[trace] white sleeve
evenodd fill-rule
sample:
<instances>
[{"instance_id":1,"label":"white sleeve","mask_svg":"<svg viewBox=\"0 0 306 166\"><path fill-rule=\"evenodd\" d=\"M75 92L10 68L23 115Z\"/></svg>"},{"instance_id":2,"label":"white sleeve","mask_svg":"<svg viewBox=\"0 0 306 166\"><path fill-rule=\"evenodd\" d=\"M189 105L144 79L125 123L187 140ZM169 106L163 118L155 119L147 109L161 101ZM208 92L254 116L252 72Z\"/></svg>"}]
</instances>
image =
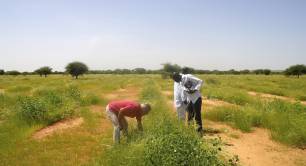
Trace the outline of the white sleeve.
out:
<instances>
[{"instance_id":1,"label":"white sleeve","mask_svg":"<svg viewBox=\"0 0 306 166\"><path fill-rule=\"evenodd\" d=\"M174 98L174 105L175 107L179 107L181 104L181 98L180 94L181 96L180 90L181 90L179 86L181 86L179 84L175 82L174 85L174 96L173 94Z\"/></svg>"},{"instance_id":2,"label":"white sleeve","mask_svg":"<svg viewBox=\"0 0 306 166\"><path fill-rule=\"evenodd\" d=\"M194 86L194 90L199 90L199 92L202 86L203 82L201 79L200 79L192 75L190 75L188 76L191 81L192 79L192 81L195 85Z\"/></svg>"}]
</instances>

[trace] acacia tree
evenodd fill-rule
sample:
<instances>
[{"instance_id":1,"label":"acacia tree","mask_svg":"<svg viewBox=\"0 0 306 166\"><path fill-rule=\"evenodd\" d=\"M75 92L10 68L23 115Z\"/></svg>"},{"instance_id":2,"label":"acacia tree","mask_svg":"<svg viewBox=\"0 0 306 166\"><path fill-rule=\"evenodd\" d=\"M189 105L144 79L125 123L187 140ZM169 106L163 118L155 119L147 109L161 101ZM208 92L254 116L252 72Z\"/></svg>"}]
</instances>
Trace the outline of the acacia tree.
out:
<instances>
[{"instance_id":1,"label":"acacia tree","mask_svg":"<svg viewBox=\"0 0 306 166\"><path fill-rule=\"evenodd\" d=\"M167 79L165 78L169 78L170 75L171 77L171 74L175 72L179 72L181 71L181 67L178 65L176 64L166 63L161 65L163 65L163 68L161 72L162 78Z\"/></svg>"},{"instance_id":2,"label":"acacia tree","mask_svg":"<svg viewBox=\"0 0 306 166\"><path fill-rule=\"evenodd\" d=\"M195 69L190 67L183 67L181 70L183 74L191 74L195 73Z\"/></svg>"},{"instance_id":3,"label":"acacia tree","mask_svg":"<svg viewBox=\"0 0 306 166\"><path fill-rule=\"evenodd\" d=\"M82 75L88 71L88 69L87 65L81 62L71 62L73 63L69 63L66 67L66 72L69 73L69 74L77 79L78 79L78 76L81 75Z\"/></svg>"},{"instance_id":4,"label":"acacia tree","mask_svg":"<svg viewBox=\"0 0 306 166\"><path fill-rule=\"evenodd\" d=\"M284 71L285 75L289 76L294 75L298 77L299 79L300 75L306 74L306 66L304 65L294 65L292 66L291 66Z\"/></svg>"},{"instance_id":5,"label":"acacia tree","mask_svg":"<svg viewBox=\"0 0 306 166\"><path fill-rule=\"evenodd\" d=\"M47 75L52 73L52 68L48 67L49 66L46 66L42 67L34 71L36 73L38 73L42 78L43 74L46 78L47 76Z\"/></svg>"}]
</instances>

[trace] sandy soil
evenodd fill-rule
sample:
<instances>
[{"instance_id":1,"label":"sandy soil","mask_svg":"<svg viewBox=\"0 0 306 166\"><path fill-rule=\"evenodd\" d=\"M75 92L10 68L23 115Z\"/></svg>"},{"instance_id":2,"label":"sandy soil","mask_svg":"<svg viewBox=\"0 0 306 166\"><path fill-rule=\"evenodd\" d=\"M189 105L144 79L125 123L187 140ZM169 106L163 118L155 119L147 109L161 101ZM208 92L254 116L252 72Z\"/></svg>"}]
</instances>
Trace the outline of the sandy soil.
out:
<instances>
[{"instance_id":1,"label":"sandy soil","mask_svg":"<svg viewBox=\"0 0 306 166\"><path fill-rule=\"evenodd\" d=\"M306 101L298 101L292 98L283 96L279 96L270 94L262 93L251 91L249 91L248 94L252 96L256 96L269 99L278 99L287 101L292 102L301 102L301 104L306 105Z\"/></svg>"},{"instance_id":2,"label":"sandy soil","mask_svg":"<svg viewBox=\"0 0 306 166\"><path fill-rule=\"evenodd\" d=\"M162 94L168 97L171 96L173 96L173 91L162 91Z\"/></svg>"},{"instance_id":3,"label":"sandy soil","mask_svg":"<svg viewBox=\"0 0 306 166\"><path fill-rule=\"evenodd\" d=\"M259 128L255 128L253 132L249 133L243 133L224 124L215 122L207 121L207 119L204 123L208 128L212 128L221 131L221 133L215 135L222 137L220 138L226 143L233 146L224 146L225 150L230 155L238 155L240 160L240 164L247 166L285 166L302 165L306 165L306 150L288 147L274 141L270 139L270 135L268 130Z\"/></svg>"},{"instance_id":4,"label":"sandy soil","mask_svg":"<svg viewBox=\"0 0 306 166\"><path fill-rule=\"evenodd\" d=\"M228 106L235 106L235 105L221 100L213 99L207 99L203 98L203 103L202 101L203 106L208 107L213 107Z\"/></svg>"},{"instance_id":5,"label":"sandy soil","mask_svg":"<svg viewBox=\"0 0 306 166\"><path fill-rule=\"evenodd\" d=\"M116 91L115 91L112 93L104 95L104 94L101 96L109 100L137 100L139 95L139 89L138 89L135 87L128 87L125 89L120 89Z\"/></svg>"},{"instance_id":6,"label":"sandy soil","mask_svg":"<svg viewBox=\"0 0 306 166\"><path fill-rule=\"evenodd\" d=\"M71 119L65 120L55 123L54 124L41 129L38 131L34 133L32 137L37 140L42 139L55 133L56 132L60 132L65 130L71 128L79 126L84 122L83 118L77 118L75 119Z\"/></svg>"},{"instance_id":7,"label":"sandy soil","mask_svg":"<svg viewBox=\"0 0 306 166\"><path fill-rule=\"evenodd\" d=\"M227 125L226 124L204 120L204 127L209 131L217 131L219 132L206 133L204 137L207 138L216 138L220 137L224 144L223 148L223 152L226 156L231 157L238 154L239 160L239 164L247 166L287 166L302 165L306 165L306 150L303 150L286 146L271 140L270 135L268 130L259 128L255 128L253 132L249 133L242 133L240 130L234 129ZM203 97L203 111L207 111L214 107L229 105L233 105L232 104L219 100L208 100ZM172 99L167 101L170 107L173 105Z\"/></svg>"}]
</instances>

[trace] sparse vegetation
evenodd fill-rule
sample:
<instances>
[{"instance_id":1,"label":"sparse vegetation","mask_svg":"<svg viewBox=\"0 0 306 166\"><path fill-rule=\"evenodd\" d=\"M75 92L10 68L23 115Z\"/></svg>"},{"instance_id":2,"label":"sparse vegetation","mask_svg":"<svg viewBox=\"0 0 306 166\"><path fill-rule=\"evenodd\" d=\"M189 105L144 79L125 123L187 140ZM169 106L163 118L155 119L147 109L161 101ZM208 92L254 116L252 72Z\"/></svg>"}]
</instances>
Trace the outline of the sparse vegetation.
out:
<instances>
[{"instance_id":1,"label":"sparse vegetation","mask_svg":"<svg viewBox=\"0 0 306 166\"><path fill-rule=\"evenodd\" d=\"M0 107L0 162L4 165L41 165L47 162L51 165L154 165L184 165L184 160L194 164L223 165L234 165L237 161L236 157L230 158L231 162L218 152L222 142L202 139L191 129L178 123L175 118L170 112L171 108L167 105L167 100L172 100L171 96L166 98L161 95L160 90L167 90L172 91L173 83L170 79L163 79L155 75L108 75L89 75L78 81L74 81L67 76L57 75L51 75L43 80L36 76L20 76L16 77L2 76L0 80ZM305 106L298 102L306 99L304 92L306 85L305 77L294 79L279 75L266 76L260 75L199 75L205 82L201 94L211 99L218 99L232 104L213 108L203 114L204 118L216 121L221 121L245 132L252 132L254 127L267 128L271 133L272 139L292 146L305 147L305 111ZM151 102L153 110L143 121L144 127L144 132L137 132L135 122L131 122L128 136L123 138L121 145L112 146L112 127L106 119L103 110L109 100L104 97L115 92L120 89L131 87L143 90L139 100ZM31 138L34 132L60 120L81 117L85 120L82 125L61 134L55 134L40 141L36 141ZM250 91L280 95L296 99L297 103L293 103L285 100L263 99L259 96L252 96L247 93ZM90 111L92 107L97 107L97 111ZM204 112L207 105L203 104ZM207 121L204 120L204 128ZM240 139L233 135L236 139Z\"/></svg>"}]
</instances>

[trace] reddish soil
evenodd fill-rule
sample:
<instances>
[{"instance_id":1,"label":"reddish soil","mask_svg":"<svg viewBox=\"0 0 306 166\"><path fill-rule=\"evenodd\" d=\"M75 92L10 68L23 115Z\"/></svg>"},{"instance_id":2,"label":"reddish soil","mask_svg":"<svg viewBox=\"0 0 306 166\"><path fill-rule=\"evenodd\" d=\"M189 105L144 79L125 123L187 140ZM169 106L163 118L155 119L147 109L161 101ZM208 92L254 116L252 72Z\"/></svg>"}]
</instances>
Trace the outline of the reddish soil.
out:
<instances>
[{"instance_id":1,"label":"reddish soil","mask_svg":"<svg viewBox=\"0 0 306 166\"><path fill-rule=\"evenodd\" d=\"M232 128L227 125L220 123L208 121L204 122L208 128L211 128L222 132L214 136L220 136L224 143L232 146L224 146L225 150L228 155L238 155L242 165L251 166L285 166L302 165L306 165L306 150L303 150L286 146L271 140L270 135L268 130L259 128L255 128L253 132L249 133L242 133L241 131Z\"/></svg>"},{"instance_id":2,"label":"reddish soil","mask_svg":"<svg viewBox=\"0 0 306 166\"><path fill-rule=\"evenodd\" d=\"M137 100L139 95L139 89L138 89L135 87L128 87L125 89L120 89L116 91L115 91L112 93L101 96L109 100Z\"/></svg>"},{"instance_id":3,"label":"reddish soil","mask_svg":"<svg viewBox=\"0 0 306 166\"><path fill-rule=\"evenodd\" d=\"M283 100L291 102L301 102L301 104L306 105L306 101L298 101L292 98L283 96L279 96L270 94L262 93L251 91L247 93L252 96L257 96L262 98L271 99L276 99Z\"/></svg>"},{"instance_id":4,"label":"reddish soil","mask_svg":"<svg viewBox=\"0 0 306 166\"><path fill-rule=\"evenodd\" d=\"M55 123L54 124L41 129L38 131L34 133L32 137L37 140L42 139L53 134L57 132L59 132L75 127L79 126L84 122L83 118L77 118L75 119L71 119L65 120Z\"/></svg>"},{"instance_id":5,"label":"reddish soil","mask_svg":"<svg viewBox=\"0 0 306 166\"><path fill-rule=\"evenodd\" d=\"M216 131L218 132L208 133L203 137L208 138L216 138L220 137L225 146L223 148L223 152L226 156L230 158L235 155L238 155L240 164L248 166L285 166L302 165L306 165L306 150L303 150L286 146L271 140L270 135L268 130L259 128L255 128L253 132L249 133L242 133L240 130L234 129L227 125L222 123L214 122L204 119L204 128L208 129L208 131ZM233 104L228 103L224 101L218 100L208 100L203 97L203 111L209 110L212 108L222 106L233 106ZM173 105L172 99L167 101L170 107ZM169 94L163 92L164 95Z\"/></svg>"}]
</instances>

